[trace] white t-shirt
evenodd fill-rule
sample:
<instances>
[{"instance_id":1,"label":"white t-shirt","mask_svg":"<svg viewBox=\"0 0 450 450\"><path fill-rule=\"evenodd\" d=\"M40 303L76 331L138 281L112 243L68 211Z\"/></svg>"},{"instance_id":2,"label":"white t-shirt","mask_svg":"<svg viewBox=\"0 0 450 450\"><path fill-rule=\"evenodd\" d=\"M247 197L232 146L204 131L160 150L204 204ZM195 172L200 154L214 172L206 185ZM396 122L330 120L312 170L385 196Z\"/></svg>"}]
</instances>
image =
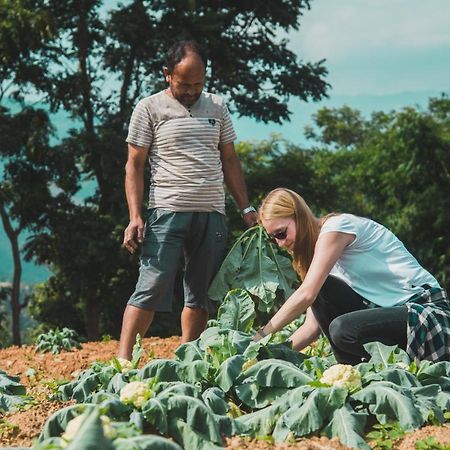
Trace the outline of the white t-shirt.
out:
<instances>
[{"instance_id":1,"label":"white t-shirt","mask_svg":"<svg viewBox=\"0 0 450 450\"><path fill-rule=\"evenodd\" d=\"M320 234L331 232L340 232L355 235L355 240L347 246L330 273L341 279L355 291L366 299L380 306L386 307L400 305L404 303L415 294L425 291L422 285L427 284L432 287L439 287L439 283L429 272L424 269L405 247L403 243L389 230L371 219L360 217L350 214L341 214L328 218L321 228Z\"/></svg>"}]
</instances>

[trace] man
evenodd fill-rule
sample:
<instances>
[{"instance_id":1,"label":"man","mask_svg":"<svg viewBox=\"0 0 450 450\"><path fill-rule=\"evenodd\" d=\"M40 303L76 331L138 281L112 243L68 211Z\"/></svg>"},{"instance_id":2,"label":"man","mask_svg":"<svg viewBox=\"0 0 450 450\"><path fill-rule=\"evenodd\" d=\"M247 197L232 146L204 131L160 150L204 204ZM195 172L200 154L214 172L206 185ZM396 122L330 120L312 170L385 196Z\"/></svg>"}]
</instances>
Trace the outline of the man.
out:
<instances>
[{"instance_id":1,"label":"man","mask_svg":"<svg viewBox=\"0 0 450 450\"><path fill-rule=\"evenodd\" d=\"M129 360L137 333L144 337L157 311L170 311L175 277L184 255L184 283L185 303L181 315L182 343L196 339L207 326L209 301L207 294L208 287L223 259L226 249L227 230L225 224L224 181L240 209L245 224L250 227L256 223L256 210L249 205L243 174L233 143L236 137L226 105L220 97L203 91L207 61L204 51L194 41L184 41L173 45L167 55L167 64L163 71L168 88L139 102L132 114L128 136L128 160L126 166L125 188L130 217L130 221L124 233L124 247L133 254L142 242L140 274L135 291L130 298L124 313L118 356ZM151 173L148 216L145 225L141 213L145 164L148 157Z\"/></svg>"}]
</instances>

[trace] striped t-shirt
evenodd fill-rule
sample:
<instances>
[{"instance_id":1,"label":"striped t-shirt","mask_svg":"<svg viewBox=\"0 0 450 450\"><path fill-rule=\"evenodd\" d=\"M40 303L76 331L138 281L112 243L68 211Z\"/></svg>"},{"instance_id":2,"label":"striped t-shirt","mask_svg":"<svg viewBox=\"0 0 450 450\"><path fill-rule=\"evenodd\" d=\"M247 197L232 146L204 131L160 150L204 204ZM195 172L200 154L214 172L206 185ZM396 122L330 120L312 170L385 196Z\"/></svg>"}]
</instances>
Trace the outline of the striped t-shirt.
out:
<instances>
[{"instance_id":1,"label":"striped t-shirt","mask_svg":"<svg viewBox=\"0 0 450 450\"><path fill-rule=\"evenodd\" d=\"M223 176L219 145L229 143L236 139L229 112L223 100L217 95L204 92L192 107L187 108L170 96L164 90L140 101L135 108L130 121L128 135L126 141L131 144L149 149L149 159L151 174L149 198L149 208L162 208L174 211L217 211L225 215L225 200L223 184Z\"/></svg>"}]
</instances>

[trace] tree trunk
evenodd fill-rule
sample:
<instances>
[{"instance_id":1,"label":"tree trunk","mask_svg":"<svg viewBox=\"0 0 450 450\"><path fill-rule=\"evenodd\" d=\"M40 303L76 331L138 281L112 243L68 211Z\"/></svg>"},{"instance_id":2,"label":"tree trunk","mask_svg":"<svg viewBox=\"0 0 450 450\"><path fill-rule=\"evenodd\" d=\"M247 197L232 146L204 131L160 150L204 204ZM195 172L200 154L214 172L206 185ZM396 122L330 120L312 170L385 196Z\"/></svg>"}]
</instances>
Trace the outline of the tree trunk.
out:
<instances>
[{"instance_id":1,"label":"tree trunk","mask_svg":"<svg viewBox=\"0 0 450 450\"><path fill-rule=\"evenodd\" d=\"M20 298L20 284L22 272L22 268L18 240L19 230L14 230L10 222L5 208L3 202L0 201L0 213L5 231L10 241L14 264L14 272L11 293L10 301L12 313L12 332L13 344L21 347L20 322L20 313L21 309Z\"/></svg>"}]
</instances>

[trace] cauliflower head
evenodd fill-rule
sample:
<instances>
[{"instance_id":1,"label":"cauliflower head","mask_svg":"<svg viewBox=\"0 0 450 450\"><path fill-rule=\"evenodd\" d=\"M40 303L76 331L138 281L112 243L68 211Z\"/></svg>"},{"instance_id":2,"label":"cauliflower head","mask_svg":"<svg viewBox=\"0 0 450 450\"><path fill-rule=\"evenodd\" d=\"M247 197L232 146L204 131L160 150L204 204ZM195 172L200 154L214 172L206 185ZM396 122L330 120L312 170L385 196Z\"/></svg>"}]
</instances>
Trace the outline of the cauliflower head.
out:
<instances>
[{"instance_id":1,"label":"cauliflower head","mask_svg":"<svg viewBox=\"0 0 450 450\"><path fill-rule=\"evenodd\" d=\"M117 361L118 361L121 367L121 371L122 373L126 373L133 369L133 365L132 362L124 358L118 357L117 356Z\"/></svg>"},{"instance_id":2,"label":"cauliflower head","mask_svg":"<svg viewBox=\"0 0 450 450\"><path fill-rule=\"evenodd\" d=\"M361 374L357 369L350 365L340 364L336 364L329 368L324 371L320 380L322 383L334 386L345 388L349 390L353 391L357 390L361 388Z\"/></svg>"},{"instance_id":3,"label":"cauliflower head","mask_svg":"<svg viewBox=\"0 0 450 450\"><path fill-rule=\"evenodd\" d=\"M61 436L64 441L69 442L73 440L87 416L87 414L82 414L75 417L67 423L66 430ZM101 415L100 418L103 430L105 436L110 439L114 439L117 434L116 430L112 427L110 417L103 415Z\"/></svg>"},{"instance_id":4,"label":"cauliflower head","mask_svg":"<svg viewBox=\"0 0 450 450\"><path fill-rule=\"evenodd\" d=\"M141 381L132 381L122 388L120 392L120 401L126 404L132 405L137 408L140 409L143 405L152 395L152 391L147 384Z\"/></svg>"}]
</instances>

